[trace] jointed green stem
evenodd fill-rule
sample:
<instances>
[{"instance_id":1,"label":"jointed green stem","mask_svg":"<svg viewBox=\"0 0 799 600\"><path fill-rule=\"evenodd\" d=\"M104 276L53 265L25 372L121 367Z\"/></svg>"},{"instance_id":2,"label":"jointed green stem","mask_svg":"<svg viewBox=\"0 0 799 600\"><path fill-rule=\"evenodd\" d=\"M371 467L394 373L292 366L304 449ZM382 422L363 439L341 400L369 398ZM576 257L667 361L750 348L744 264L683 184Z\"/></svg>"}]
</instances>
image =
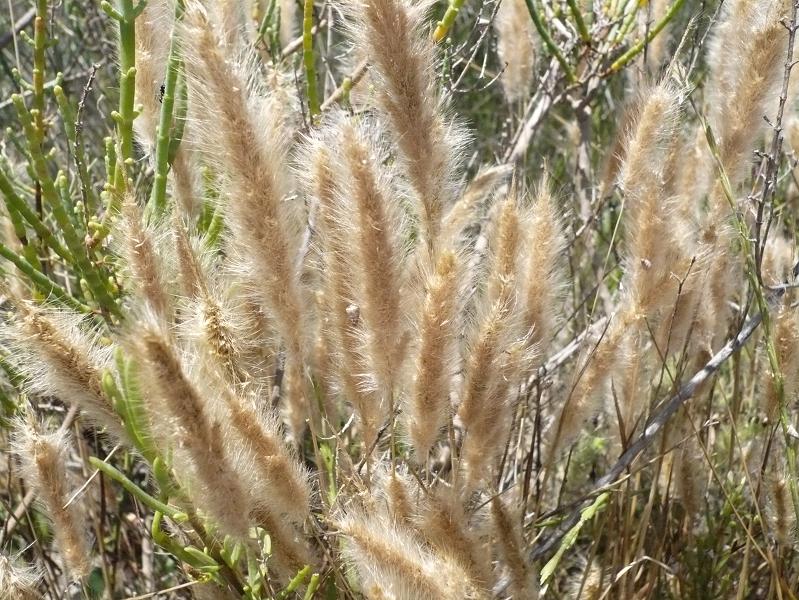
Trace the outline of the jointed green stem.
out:
<instances>
[{"instance_id":1,"label":"jointed green stem","mask_svg":"<svg viewBox=\"0 0 799 600\"><path fill-rule=\"evenodd\" d=\"M590 43L591 39L590 33L589 33L584 19L576 0L567 0L568 5L574 19L579 34L584 43Z\"/></svg>"},{"instance_id":2,"label":"jointed green stem","mask_svg":"<svg viewBox=\"0 0 799 600\"><path fill-rule=\"evenodd\" d=\"M91 466L97 469L107 476L116 481L127 491L148 507L155 511L158 511L171 518L178 521L186 521L185 515L177 509L166 504L149 495L129 479L121 472L111 465L91 455L89 459Z\"/></svg>"},{"instance_id":3,"label":"jointed green stem","mask_svg":"<svg viewBox=\"0 0 799 600\"><path fill-rule=\"evenodd\" d=\"M303 27L303 60L305 69L308 101L310 114L312 123L316 121L321 112L317 81L313 48L313 37L312 33L313 25L313 0L304 0Z\"/></svg>"},{"instance_id":4,"label":"jointed green stem","mask_svg":"<svg viewBox=\"0 0 799 600\"><path fill-rule=\"evenodd\" d=\"M69 294L69 293L24 259L0 242L0 256L13 263L30 281L37 289L46 295L51 296L66 306L81 313L87 313L91 312L91 308L82 303Z\"/></svg>"},{"instance_id":5,"label":"jointed green stem","mask_svg":"<svg viewBox=\"0 0 799 600\"><path fill-rule=\"evenodd\" d=\"M36 118L36 127L39 131L40 135L44 136L44 117L45 111L44 88L45 55L46 41L46 36L45 19L47 15L47 0L37 0L37 14L34 23L34 63L32 75L33 75L33 106L38 112Z\"/></svg>"},{"instance_id":6,"label":"jointed green stem","mask_svg":"<svg viewBox=\"0 0 799 600\"><path fill-rule=\"evenodd\" d=\"M576 82L576 78L575 73L550 35L535 5L535 0L525 0L526 4L534 25L544 45L552 56L557 60L564 72L569 82L572 83Z\"/></svg>"},{"instance_id":7,"label":"jointed green stem","mask_svg":"<svg viewBox=\"0 0 799 600\"><path fill-rule=\"evenodd\" d=\"M674 17L686 0L676 0L667 11L663 18L654 25L643 39L634 45L628 50L611 65L610 70L612 72L618 71L625 66L642 51L666 26Z\"/></svg>"},{"instance_id":8,"label":"jointed green stem","mask_svg":"<svg viewBox=\"0 0 799 600\"><path fill-rule=\"evenodd\" d=\"M437 24L433 37L434 42L438 43L446 37L454 22L465 0L450 0L446 11L442 19Z\"/></svg>"},{"instance_id":9,"label":"jointed green stem","mask_svg":"<svg viewBox=\"0 0 799 600\"><path fill-rule=\"evenodd\" d=\"M128 184L128 166L133 162L133 122L137 115L135 108L135 20L142 12L146 6L146 0L140 0L135 6L132 0L118 0L118 8L114 8L107 0L102 0L101 7L105 13L118 22L119 30L120 91L119 110L111 113L117 125L117 150L111 180L111 188L104 196L106 203L102 225L98 228L93 237L93 245L98 245L110 232L110 220L119 210L122 198Z\"/></svg>"},{"instance_id":10,"label":"jointed green stem","mask_svg":"<svg viewBox=\"0 0 799 600\"><path fill-rule=\"evenodd\" d=\"M166 208L166 191L172 133L175 129L173 122L173 111L175 102L178 74L182 67L179 50L178 36L173 33L171 40L164 87L164 91L159 119L155 152L155 169L153 189L150 201L150 209L156 217L162 215ZM183 12L183 1L177 1L175 8L175 27Z\"/></svg>"},{"instance_id":11,"label":"jointed green stem","mask_svg":"<svg viewBox=\"0 0 799 600\"><path fill-rule=\"evenodd\" d=\"M40 238L44 241L46 245L67 262L73 262L71 254L52 233L49 227L44 224L38 216L22 198L16 193L10 180L0 164L0 192L3 196L9 213L19 214L34 230Z\"/></svg>"},{"instance_id":12,"label":"jointed green stem","mask_svg":"<svg viewBox=\"0 0 799 600\"><path fill-rule=\"evenodd\" d=\"M82 190L85 195L86 210L94 210L97 205L97 199L92 185L90 184L86 164L84 148L77 129L77 125L75 121L75 114L69 101L60 85L57 85L52 89L58 103L68 140L72 145L75 155L75 161Z\"/></svg>"}]
</instances>

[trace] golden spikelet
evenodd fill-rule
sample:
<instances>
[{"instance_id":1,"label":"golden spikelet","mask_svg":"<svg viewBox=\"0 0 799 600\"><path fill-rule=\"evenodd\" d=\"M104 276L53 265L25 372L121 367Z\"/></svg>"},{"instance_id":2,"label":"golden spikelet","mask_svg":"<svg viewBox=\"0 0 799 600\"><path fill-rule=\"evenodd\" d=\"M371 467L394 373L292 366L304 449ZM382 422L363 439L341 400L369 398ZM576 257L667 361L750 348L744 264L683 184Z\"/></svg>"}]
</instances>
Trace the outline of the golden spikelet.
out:
<instances>
[{"instance_id":1,"label":"golden spikelet","mask_svg":"<svg viewBox=\"0 0 799 600\"><path fill-rule=\"evenodd\" d=\"M352 563L365 590L374 589L384 596L402 600L468 600L487 597L473 584L470 575L459 564L423 546L408 529L393 521L384 514L372 512L368 515L354 508L337 521L338 530L347 542L344 546L345 557Z\"/></svg>"},{"instance_id":2,"label":"golden spikelet","mask_svg":"<svg viewBox=\"0 0 799 600\"><path fill-rule=\"evenodd\" d=\"M120 440L125 439L123 427L109 400L104 394L101 383L103 370L108 366L110 358L108 350L99 346L92 328L82 316L66 311L49 309L23 301L16 301L17 319L4 330L16 351L11 358L18 369L28 377L27 385L34 394L53 395L70 404L78 406L82 412L98 426L105 427L108 433Z\"/></svg>"},{"instance_id":3,"label":"golden spikelet","mask_svg":"<svg viewBox=\"0 0 799 600\"><path fill-rule=\"evenodd\" d=\"M500 59L504 64L504 68L501 78L504 92L508 102L522 102L526 100L530 92L535 73L536 47L536 34L524 0L503 0L497 12L494 22L494 27L497 33L497 52Z\"/></svg>"},{"instance_id":4,"label":"golden spikelet","mask_svg":"<svg viewBox=\"0 0 799 600\"><path fill-rule=\"evenodd\" d=\"M366 450L375 444L379 425L385 416L386 406L375 392L363 383L364 375L369 369L362 347L363 327L359 307L355 304L357 296L351 258L351 250L345 228L341 222L341 192L338 188L333 173L333 157L321 142L312 148L309 160L312 164L310 187L318 202L318 217L319 250L324 267L322 276L325 293L325 309L330 328L325 332L330 338L329 346L336 351L335 383L346 399L353 404L360 421Z\"/></svg>"},{"instance_id":5,"label":"golden spikelet","mask_svg":"<svg viewBox=\"0 0 799 600\"><path fill-rule=\"evenodd\" d=\"M548 189L548 182L545 178L539 185L529 224L529 232L523 241L526 245L526 262L523 273L525 277L523 303L520 308L523 312L522 323L524 330L530 332L530 343L534 345L543 345L550 342L557 322L558 307L564 283L561 255L565 247L565 239L555 202Z\"/></svg>"},{"instance_id":6,"label":"golden spikelet","mask_svg":"<svg viewBox=\"0 0 799 600\"><path fill-rule=\"evenodd\" d=\"M745 175L747 156L765 125L763 118L768 100L774 97L786 56L787 37L780 19L783 15L785 4L782 0L769 0L762 3L749 0L738 0L727 5L724 23L719 28L710 55L714 76L710 84L710 123L719 142L720 158L733 185L737 185Z\"/></svg>"},{"instance_id":7,"label":"golden spikelet","mask_svg":"<svg viewBox=\"0 0 799 600\"><path fill-rule=\"evenodd\" d=\"M277 424L258 415L251 405L229 393L224 397L230 414L231 425L238 435L240 443L250 449L255 477L253 493L259 497L268 497L270 510L283 518L287 517L293 521L302 522L308 515L310 508L310 492L307 474L294 457L290 455L278 433Z\"/></svg>"},{"instance_id":8,"label":"golden spikelet","mask_svg":"<svg viewBox=\"0 0 799 600\"><path fill-rule=\"evenodd\" d=\"M450 391L456 362L457 344L459 332L460 277L462 268L458 263L459 259L453 252L443 251L439 258L436 271L429 279L418 328L419 347L415 359L412 391L407 400L405 410L408 431L416 459L421 462L425 461L442 427L446 424L450 409Z\"/></svg>"},{"instance_id":9,"label":"golden spikelet","mask_svg":"<svg viewBox=\"0 0 799 600\"><path fill-rule=\"evenodd\" d=\"M507 302L497 301L492 304L478 321L469 343L465 364L465 371L458 415L465 431L461 451L462 466L465 470L467 487L472 488L491 476L491 472L495 459L506 443L509 432L507 428L511 416L512 396L518 389L520 373L529 362L529 349L526 339L520 335L515 312Z\"/></svg>"},{"instance_id":10,"label":"golden spikelet","mask_svg":"<svg viewBox=\"0 0 799 600\"><path fill-rule=\"evenodd\" d=\"M510 580L510 589L513 598L536 600L539 592L534 569L528 564L528 560L525 554L525 541L522 535L519 519L512 514L509 508L498 494L491 500L491 512L493 528L494 545L501 561L506 567Z\"/></svg>"},{"instance_id":11,"label":"golden spikelet","mask_svg":"<svg viewBox=\"0 0 799 600\"><path fill-rule=\"evenodd\" d=\"M38 497L52 522L56 545L63 557L64 563L74 580L78 580L88 575L90 568L90 549L86 537L87 525L79 502L72 502L68 504L72 490L68 482L66 460L70 453L70 442L66 434L61 432L46 434L40 433L36 425L19 421L17 426L14 444L21 461L23 476L36 491Z\"/></svg>"},{"instance_id":12,"label":"golden spikelet","mask_svg":"<svg viewBox=\"0 0 799 600\"><path fill-rule=\"evenodd\" d=\"M42 576L37 569L31 565L24 566L6 555L0 554L0 597L10 600L42 600L43 596L37 591L37 585Z\"/></svg>"},{"instance_id":13,"label":"golden spikelet","mask_svg":"<svg viewBox=\"0 0 799 600\"><path fill-rule=\"evenodd\" d=\"M459 495L453 488L442 488L429 496L416 521L416 527L431 546L443 555L458 563L478 587L486 590L491 588L493 581L490 558L485 539L480 539L481 527L477 521L478 517L466 513Z\"/></svg>"},{"instance_id":14,"label":"golden spikelet","mask_svg":"<svg viewBox=\"0 0 799 600\"><path fill-rule=\"evenodd\" d=\"M489 276L486 297L490 302L508 303L516 299L513 296L519 273L519 262L522 243L521 217L519 213L518 200L514 190L498 207L496 230L492 236L495 247L493 251L493 262Z\"/></svg>"},{"instance_id":15,"label":"golden spikelet","mask_svg":"<svg viewBox=\"0 0 799 600\"><path fill-rule=\"evenodd\" d=\"M781 546L789 547L795 544L797 536L796 527L796 515L793 507L788 481L783 477L770 476L767 482L766 492L768 499L768 513L770 517L772 530L774 537Z\"/></svg>"},{"instance_id":16,"label":"golden spikelet","mask_svg":"<svg viewBox=\"0 0 799 600\"><path fill-rule=\"evenodd\" d=\"M122 222L120 236L124 242L124 255L138 293L145 301L147 306L157 318L166 323L171 322L172 318L171 299L163 277L164 269L162 263L162 259L156 251L153 228L143 225L142 212L135 203L134 199L127 197L124 202L122 210Z\"/></svg>"},{"instance_id":17,"label":"golden spikelet","mask_svg":"<svg viewBox=\"0 0 799 600\"><path fill-rule=\"evenodd\" d=\"M485 168L483 168L476 174L463 191L458 199L445 214L442 232L442 248L459 249L460 238L466 228L473 224L473 220L477 217L478 208L494 194L503 188L512 170L509 166L504 165Z\"/></svg>"},{"instance_id":18,"label":"golden spikelet","mask_svg":"<svg viewBox=\"0 0 799 600\"><path fill-rule=\"evenodd\" d=\"M397 143L408 179L415 193L422 242L434 259L443 214L452 201L460 137L454 125L446 121L442 112L433 71L435 59L435 49L423 26L423 7L405 0L380 0L369 2L353 0L351 4L354 20L352 35L362 53L368 56L373 67L373 75L378 78L378 103L391 124L390 130Z\"/></svg>"},{"instance_id":19,"label":"golden spikelet","mask_svg":"<svg viewBox=\"0 0 799 600\"><path fill-rule=\"evenodd\" d=\"M692 259L685 242L690 233L679 227L676 204L671 201L666 172L672 149L678 140L677 133L683 92L667 79L647 92L633 132L628 142L619 181L625 197L626 294L623 310L630 312L633 319L645 319L654 325L663 312L674 306L680 277L688 271Z\"/></svg>"},{"instance_id":20,"label":"golden spikelet","mask_svg":"<svg viewBox=\"0 0 799 600\"><path fill-rule=\"evenodd\" d=\"M393 520L402 524L406 524L411 523L417 512L416 507L417 503L415 499L418 494L418 487L414 485L408 476L395 472L382 476L381 483L387 500L389 513Z\"/></svg>"},{"instance_id":21,"label":"golden spikelet","mask_svg":"<svg viewBox=\"0 0 799 600\"><path fill-rule=\"evenodd\" d=\"M298 222L288 202L283 200L287 187L285 176L286 151L280 138L284 138L282 112L274 96L263 96L249 89L250 74L246 66L235 60L201 8L192 5L185 15L186 65L192 81L192 98L198 115L216 116L213 123L199 119L198 128L214 147L214 159L228 181L227 192L234 200L224 207L231 234L228 239L231 249L242 257L252 281L286 349L286 373L290 376L284 389L284 409L289 415L297 437L302 433L297 430L307 415L303 369L306 329L304 325L305 303L301 290L296 266Z\"/></svg>"},{"instance_id":22,"label":"golden spikelet","mask_svg":"<svg viewBox=\"0 0 799 600\"><path fill-rule=\"evenodd\" d=\"M623 334L630 321L622 315L616 318L598 341L593 343L588 354L579 363L575 370L574 381L564 402L547 435L545 464L550 465L556 460L557 453L573 442L583 425L597 413L599 403L607 389L611 374L621 355Z\"/></svg>"},{"instance_id":23,"label":"golden spikelet","mask_svg":"<svg viewBox=\"0 0 799 600\"><path fill-rule=\"evenodd\" d=\"M156 143L157 129L161 110L160 91L165 79L174 11L170 7L170 3L165 0L150 0L142 13L135 21L136 46L135 51L136 76L135 83L135 101L137 106L141 107L140 113L133 123L139 142L151 153Z\"/></svg>"},{"instance_id":24,"label":"golden spikelet","mask_svg":"<svg viewBox=\"0 0 799 600\"><path fill-rule=\"evenodd\" d=\"M168 338L156 328L146 325L134 342L134 347L143 365L143 383L169 415L177 431L172 433L180 449L185 450L196 481L188 481L194 501L214 518L224 532L239 538L245 538L248 528L249 500L225 450L220 425L210 419L204 401L195 385L189 380Z\"/></svg>"},{"instance_id":25,"label":"golden spikelet","mask_svg":"<svg viewBox=\"0 0 799 600\"><path fill-rule=\"evenodd\" d=\"M404 336L401 297L403 279L402 250L400 239L402 228L396 207L392 205L391 196L380 177L375 147L371 145L365 131L357 129L348 123L341 123L342 165L347 184L342 191L350 201L344 205L352 216L343 225L355 249L354 290L357 295L355 299L365 326L369 364L374 371L375 387L383 397L391 397L401 363L400 343Z\"/></svg>"},{"instance_id":26,"label":"golden spikelet","mask_svg":"<svg viewBox=\"0 0 799 600\"><path fill-rule=\"evenodd\" d=\"M793 405L799 391L799 319L795 309L788 305L783 304L774 318L773 342L775 347L782 384L781 394L771 373L768 374L767 384L763 409L770 420L778 419L780 410L784 407L789 407Z\"/></svg>"}]
</instances>

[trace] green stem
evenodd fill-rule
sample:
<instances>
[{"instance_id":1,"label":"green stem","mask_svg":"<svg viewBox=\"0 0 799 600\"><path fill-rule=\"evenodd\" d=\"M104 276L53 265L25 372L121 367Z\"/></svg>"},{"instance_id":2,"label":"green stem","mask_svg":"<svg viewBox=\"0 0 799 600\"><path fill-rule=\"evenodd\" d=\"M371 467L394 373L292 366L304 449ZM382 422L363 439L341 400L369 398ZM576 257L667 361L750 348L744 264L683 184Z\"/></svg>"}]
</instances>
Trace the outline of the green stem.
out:
<instances>
[{"instance_id":1,"label":"green stem","mask_svg":"<svg viewBox=\"0 0 799 600\"><path fill-rule=\"evenodd\" d=\"M86 210L94 210L97 205L97 200L93 187L90 183L86 165L85 154L81 138L78 131L75 117L75 113L61 86L57 85L53 89L59 108L67 137L73 148L78 175L82 190L85 195Z\"/></svg>"},{"instance_id":2,"label":"green stem","mask_svg":"<svg viewBox=\"0 0 799 600\"><path fill-rule=\"evenodd\" d=\"M49 204L54 218L63 235L76 266L86 279L90 289L102 308L108 311L116 312L116 306L105 284L100 277L97 268L89 262L86 246L76 232L65 203L48 169L47 160L42 151L42 138L41 133L34 124L38 111L28 111L20 95L14 94L12 99L28 143L28 151L36 179L40 184L44 200ZM66 179L63 174L59 174L57 183L60 188L66 185Z\"/></svg>"},{"instance_id":3,"label":"green stem","mask_svg":"<svg viewBox=\"0 0 799 600\"><path fill-rule=\"evenodd\" d=\"M319 573L314 573L312 575L304 596L302 600L311 600L315 594L319 586L321 580Z\"/></svg>"},{"instance_id":4,"label":"green stem","mask_svg":"<svg viewBox=\"0 0 799 600\"><path fill-rule=\"evenodd\" d=\"M313 37L312 33L313 23L313 0L304 0L303 25L303 59L306 75L307 92L311 122L315 123L321 113L321 105L318 92L317 78L313 47Z\"/></svg>"},{"instance_id":5,"label":"green stem","mask_svg":"<svg viewBox=\"0 0 799 600\"><path fill-rule=\"evenodd\" d=\"M164 90L158 124L155 153L155 169L153 189L150 201L150 209L156 218L162 215L166 208L166 196L167 176L169 164L170 142L174 128L173 117L178 76L182 63L180 57L178 37L174 29L178 24L183 12L183 1L178 1L175 5L175 22L172 33L164 86Z\"/></svg>"},{"instance_id":6,"label":"green stem","mask_svg":"<svg viewBox=\"0 0 799 600\"><path fill-rule=\"evenodd\" d=\"M3 170L1 163L0 165L0 191L5 199L6 208L15 233L23 248L23 252L26 259L31 265L35 266L38 270L42 270L41 264L38 257L35 246L31 244L28 238L23 216L18 208L23 205L27 208L27 206L16 193L10 181Z\"/></svg>"},{"instance_id":7,"label":"green stem","mask_svg":"<svg viewBox=\"0 0 799 600\"><path fill-rule=\"evenodd\" d=\"M176 508L170 506L160 501L148 494L130 480L121 472L111 465L91 455L88 460L91 466L117 482L137 499L154 511L158 511L176 521L180 522L186 520L186 515L182 513Z\"/></svg>"},{"instance_id":8,"label":"green stem","mask_svg":"<svg viewBox=\"0 0 799 600\"><path fill-rule=\"evenodd\" d=\"M117 125L117 138L118 148L114 165L111 189L107 190L104 197L106 201L105 212L102 223L93 236L93 245L98 245L111 231L111 217L118 212L122 197L128 184L128 167L133 161L133 122L137 115L135 108L135 20L145 8L147 0L141 0L134 6L133 0L118 0L117 9L106 0L102 0L101 7L105 13L118 22L119 30L120 93L119 110L111 113Z\"/></svg>"},{"instance_id":9,"label":"green stem","mask_svg":"<svg viewBox=\"0 0 799 600\"><path fill-rule=\"evenodd\" d=\"M44 136L44 115L45 111L44 88L46 33L45 21L47 14L47 0L37 0L37 14L34 23L34 63L32 75L33 75L33 106L38 112L36 118L36 127L42 137Z\"/></svg>"},{"instance_id":10,"label":"green stem","mask_svg":"<svg viewBox=\"0 0 799 600\"><path fill-rule=\"evenodd\" d=\"M0 255L15 265L30 281L36 288L46 295L50 295L61 302L68 307L82 313L91 313L91 308L73 297L65 290L46 276L45 274L38 270L26 260L18 255L0 242Z\"/></svg>"},{"instance_id":11,"label":"green stem","mask_svg":"<svg viewBox=\"0 0 799 600\"><path fill-rule=\"evenodd\" d=\"M115 186L119 189L124 186L127 162L133 156L133 129L135 93L135 17L133 0L120 0L119 5L120 13L122 17L119 21L120 47L120 93L119 110L115 118L118 128L119 153L115 178Z\"/></svg>"},{"instance_id":12,"label":"green stem","mask_svg":"<svg viewBox=\"0 0 799 600\"><path fill-rule=\"evenodd\" d=\"M574 72L557 46L550 35L535 5L534 0L525 0L526 4L534 25L543 43L551 55L557 60L564 72L569 82L573 84L577 80Z\"/></svg>"},{"instance_id":13,"label":"green stem","mask_svg":"<svg viewBox=\"0 0 799 600\"><path fill-rule=\"evenodd\" d=\"M643 50L666 26L674 17L683 5L686 0L676 0L668 10L661 20L656 23L648 32L644 39L635 44L613 63L610 68L610 72L616 72L625 66Z\"/></svg>"},{"instance_id":14,"label":"green stem","mask_svg":"<svg viewBox=\"0 0 799 600\"><path fill-rule=\"evenodd\" d=\"M72 263L73 261L71 254L52 233L50 229L41 220L38 216L22 198L18 195L14 189L10 179L0 164L0 191L3 195L6 206L10 214L15 213L20 215L30 225L45 244L68 263Z\"/></svg>"},{"instance_id":15,"label":"green stem","mask_svg":"<svg viewBox=\"0 0 799 600\"><path fill-rule=\"evenodd\" d=\"M435 43L438 43L446 37L450 30L465 0L450 0L446 11L443 17L437 24L433 34L433 39Z\"/></svg>"},{"instance_id":16,"label":"green stem","mask_svg":"<svg viewBox=\"0 0 799 600\"><path fill-rule=\"evenodd\" d=\"M591 40L591 37L582 14L576 0L567 0L568 5L575 21L576 26L581 38L586 44L590 44Z\"/></svg>"}]
</instances>

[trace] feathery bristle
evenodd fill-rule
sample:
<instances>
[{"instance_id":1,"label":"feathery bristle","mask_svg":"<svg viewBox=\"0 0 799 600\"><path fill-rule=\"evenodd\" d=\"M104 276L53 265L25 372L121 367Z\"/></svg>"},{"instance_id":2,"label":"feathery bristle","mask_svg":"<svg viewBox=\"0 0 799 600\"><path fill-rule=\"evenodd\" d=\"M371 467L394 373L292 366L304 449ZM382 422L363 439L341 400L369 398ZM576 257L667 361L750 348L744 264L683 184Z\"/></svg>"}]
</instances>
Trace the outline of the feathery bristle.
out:
<instances>
[{"instance_id":1,"label":"feathery bristle","mask_svg":"<svg viewBox=\"0 0 799 600\"><path fill-rule=\"evenodd\" d=\"M156 144L157 129L161 110L160 91L165 79L173 17L173 12L166 0L149 0L141 15L135 20L136 46L135 60L136 66L135 93L135 103L142 108L139 115L133 122L138 140L150 153Z\"/></svg>"},{"instance_id":2,"label":"feathery bristle","mask_svg":"<svg viewBox=\"0 0 799 600\"><path fill-rule=\"evenodd\" d=\"M196 387L187 377L174 350L165 335L152 326L145 326L134 346L142 361L146 376L143 383L169 413L172 421L178 429L174 435L181 448L187 452L196 481L188 483L201 489L193 489L193 498L201 508L206 509L225 532L242 539L247 533L248 498L235 472L232 468L223 444L220 424L210 420L205 404Z\"/></svg>"},{"instance_id":3,"label":"feathery bristle","mask_svg":"<svg viewBox=\"0 0 799 600\"><path fill-rule=\"evenodd\" d=\"M21 564L7 556L0 554L0 597L10 600L41 600L42 596L37 590L37 584L41 578L41 574L38 569L31 565L26 566Z\"/></svg>"},{"instance_id":4,"label":"feathery bristle","mask_svg":"<svg viewBox=\"0 0 799 600\"><path fill-rule=\"evenodd\" d=\"M523 328L530 333L530 343L534 345L545 344L551 340L557 321L557 317L564 280L561 255L566 244L564 235L555 203L548 189L548 182L545 178L539 185L539 189L533 206L528 235L525 241L527 259L524 284L526 288L523 304Z\"/></svg>"},{"instance_id":5,"label":"feathery bristle","mask_svg":"<svg viewBox=\"0 0 799 600\"><path fill-rule=\"evenodd\" d=\"M477 522L477 517L467 514L463 507L459 494L450 487L429 496L416 521L416 527L432 547L442 555L450 558L459 564L464 571L470 575L473 583L482 589L491 589L493 582L491 566L485 540L480 538L481 528Z\"/></svg>"},{"instance_id":6,"label":"feathery bristle","mask_svg":"<svg viewBox=\"0 0 799 600\"><path fill-rule=\"evenodd\" d=\"M337 521L338 529L347 542L344 546L345 556L353 563L365 591L375 587L383 596L403 600L458 600L484 598L483 594L474 586L468 573L456 563L426 548L404 527L381 514L367 514L353 509Z\"/></svg>"},{"instance_id":7,"label":"feathery bristle","mask_svg":"<svg viewBox=\"0 0 799 600\"><path fill-rule=\"evenodd\" d=\"M305 304L296 267L298 222L284 197L287 189L283 166L287 160L284 138L282 112L275 96L263 96L250 88L251 76L245 65L231 56L231 48L224 44L200 7L189 7L184 18L188 25L185 33L187 70L196 83L192 88L197 115L215 115L219 121L209 122L199 118L198 127L219 152L209 156L217 164L229 183L227 194L234 200L225 205L225 215L230 228L229 244L247 265L248 277L257 291L285 347L287 376L283 390L283 409L297 439L301 436L308 411L304 380L305 348Z\"/></svg>"},{"instance_id":8,"label":"feathery bristle","mask_svg":"<svg viewBox=\"0 0 799 600\"><path fill-rule=\"evenodd\" d=\"M317 226L321 258L324 266L322 275L326 302L325 309L329 322L330 347L334 349L337 355L335 381L340 391L355 408L363 429L364 445L368 450L375 444L379 425L385 416L386 406L378 395L362 382L369 368L361 346L363 326L359 308L356 304L357 294L347 230L341 220L344 209L340 204L342 198L333 169L333 157L321 141L311 149L310 161L313 165L309 185L318 202L319 217Z\"/></svg>"},{"instance_id":9,"label":"feathery bristle","mask_svg":"<svg viewBox=\"0 0 799 600\"><path fill-rule=\"evenodd\" d=\"M123 204L121 226L125 230L118 235L124 242L124 252L135 285L150 310L165 323L169 323L172 319L171 300L164 281L162 259L157 252L153 237L153 227L144 225L142 213L132 198L126 198Z\"/></svg>"},{"instance_id":10,"label":"feathery bristle","mask_svg":"<svg viewBox=\"0 0 799 600\"><path fill-rule=\"evenodd\" d=\"M72 490L68 482L66 460L70 452L70 443L66 433L60 431L47 434L40 433L35 425L20 421L17 426L14 445L21 462L23 476L36 491L39 498L52 522L56 544L73 579L78 580L88 575L90 568L90 558L89 545L86 538L86 524L78 501L67 504Z\"/></svg>"},{"instance_id":11,"label":"feathery bristle","mask_svg":"<svg viewBox=\"0 0 799 600\"><path fill-rule=\"evenodd\" d=\"M497 52L500 60L504 62L504 68L501 78L504 92L508 102L519 102L527 99L535 73L536 47L534 27L529 17L528 9L524 0L503 0L497 12L494 22L494 27L497 33Z\"/></svg>"},{"instance_id":12,"label":"feathery bristle","mask_svg":"<svg viewBox=\"0 0 799 600\"><path fill-rule=\"evenodd\" d=\"M381 179L376 150L371 144L365 131L357 129L349 123L341 123L341 138L343 143L341 168L345 176L341 206L344 210L339 217L343 220L347 214L350 221L342 223L345 234L353 243L356 262L354 288L356 302L363 319L367 340L366 354L375 376L377 390L384 396L390 396L397 378L401 360L400 343L404 336L401 297L403 274L401 237L402 227L396 206L392 205L392 195Z\"/></svg>"},{"instance_id":13,"label":"feathery bristle","mask_svg":"<svg viewBox=\"0 0 799 600\"><path fill-rule=\"evenodd\" d=\"M419 346L415 360L413 385L405 410L409 435L417 461L425 461L441 429L446 423L450 408L450 393L456 359L459 325L460 284L461 268L456 255L447 251L440 255L436 271L430 277L418 327Z\"/></svg>"},{"instance_id":14,"label":"feathery bristle","mask_svg":"<svg viewBox=\"0 0 799 600\"><path fill-rule=\"evenodd\" d=\"M44 395L53 395L70 404L75 405L98 426L105 427L109 434L120 440L126 439L120 420L102 389L101 380L103 371L109 364L110 355L108 350L99 346L96 337L87 321L79 315L62 310L46 309L32 303L17 301L16 305L18 313L17 319L3 331L17 351L10 357L19 370L28 376L28 385L33 393Z\"/></svg>"},{"instance_id":15,"label":"feathery bristle","mask_svg":"<svg viewBox=\"0 0 799 600\"><path fill-rule=\"evenodd\" d=\"M370 2L354 0L351 5L354 15L353 36L364 55L369 56L375 75L379 77L378 96L380 107L392 125L390 130L399 148L407 175L416 197L421 238L430 252L438 242L442 216L451 202L460 143L457 128L444 117L434 78L435 49L423 26L424 7L404 0L381 0ZM435 260L435 250L429 255Z\"/></svg>"},{"instance_id":16,"label":"feathery bristle","mask_svg":"<svg viewBox=\"0 0 799 600\"><path fill-rule=\"evenodd\" d=\"M498 494L491 500L491 511L495 542L500 559L506 566L510 579L510 587L513 598L537 599L539 592L534 569L528 564L528 560L525 554L525 547L521 529L518 524L518 520L513 517L508 507Z\"/></svg>"}]
</instances>

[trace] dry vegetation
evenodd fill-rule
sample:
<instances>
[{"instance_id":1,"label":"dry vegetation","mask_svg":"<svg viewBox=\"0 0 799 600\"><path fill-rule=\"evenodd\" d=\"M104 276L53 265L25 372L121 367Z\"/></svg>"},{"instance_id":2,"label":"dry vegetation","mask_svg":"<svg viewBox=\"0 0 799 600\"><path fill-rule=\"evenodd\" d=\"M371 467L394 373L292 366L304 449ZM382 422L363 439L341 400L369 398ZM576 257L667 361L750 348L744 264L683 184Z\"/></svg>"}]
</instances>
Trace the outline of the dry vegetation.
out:
<instances>
[{"instance_id":1,"label":"dry vegetation","mask_svg":"<svg viewBox=\"0 0 799 600\"><path fill-rule=\"evenodd\" d=\"M483 0L416 3L412 0L116 0L99 3L8 0L0 21L0 123L0 257L0 599L120 598L272 599L797 598L799 586L797 422L799 394L798 224L799 76L792 76L798 3L788 0Z\"/></svg>"}]
</instances>

